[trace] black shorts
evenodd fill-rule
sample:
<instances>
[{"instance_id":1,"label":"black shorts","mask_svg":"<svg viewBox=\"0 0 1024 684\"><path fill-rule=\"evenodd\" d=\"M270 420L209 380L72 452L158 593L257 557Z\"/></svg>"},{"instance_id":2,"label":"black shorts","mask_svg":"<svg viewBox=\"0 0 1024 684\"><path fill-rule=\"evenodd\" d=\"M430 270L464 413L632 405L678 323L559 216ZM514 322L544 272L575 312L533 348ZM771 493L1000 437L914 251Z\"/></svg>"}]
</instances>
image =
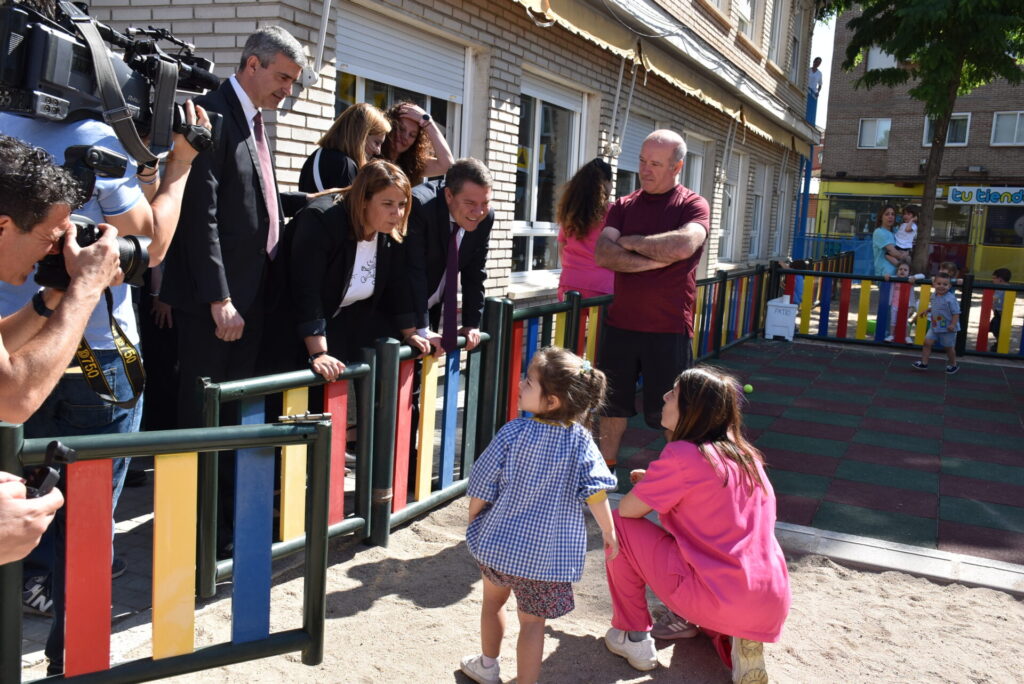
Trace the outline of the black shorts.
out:
<instances>
[{"instance_id":1,"label":"black shorts","mask_svg":"<svg viewBox=\"0 0 1024 684\"><path fill-rule=\"evenodd\" d=\"M660 429L663 395L670 390L677 376L692 365L692 349L689 336L684 333L663 333L631 331L604 325L599 367L606 374L609 385L605 415L611 417L630 417L636 414L635 401L637 380L643 375L643 409L645 421L651 428Z\"/></svg>"}]
</instances>

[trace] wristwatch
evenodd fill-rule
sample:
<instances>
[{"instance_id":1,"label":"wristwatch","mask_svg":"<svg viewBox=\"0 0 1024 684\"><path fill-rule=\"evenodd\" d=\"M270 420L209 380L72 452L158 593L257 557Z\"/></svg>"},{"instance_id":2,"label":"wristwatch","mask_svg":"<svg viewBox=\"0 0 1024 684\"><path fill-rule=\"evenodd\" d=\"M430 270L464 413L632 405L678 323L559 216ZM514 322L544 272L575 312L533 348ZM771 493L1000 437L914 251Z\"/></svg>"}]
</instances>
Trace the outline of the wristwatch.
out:
<instances>
[{"instance_id":1,"label":"wristwatch","mask_svg":"<svg viewBox=\"0 0 1024 684\"><path fill-rule=\"evenodd\" d=\"M317 352L308 356L308 364L312 365L315 360L321 356L325 355L329 352L325 351L320 351L322 352Z\"/></svg>"},{"instance_id":2,"label":"wristwatch","mask_svg":"<svg viewBox=\"0 0 1024 684\"><path fill-rule=\"evenodd\" d=\"M431 117L429 113L424 113L421 118L420 126L421 128L427 126L431 121Z\"/></svg>"}]
</instances>

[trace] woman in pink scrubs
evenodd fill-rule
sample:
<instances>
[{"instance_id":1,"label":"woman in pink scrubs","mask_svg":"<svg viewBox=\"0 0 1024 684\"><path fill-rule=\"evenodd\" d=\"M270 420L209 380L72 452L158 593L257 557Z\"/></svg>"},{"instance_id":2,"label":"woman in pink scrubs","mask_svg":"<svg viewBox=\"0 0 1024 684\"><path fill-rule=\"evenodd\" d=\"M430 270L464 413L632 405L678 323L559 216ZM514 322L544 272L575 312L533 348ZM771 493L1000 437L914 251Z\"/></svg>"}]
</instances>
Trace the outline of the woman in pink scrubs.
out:
<instances>
[{"instance_id":1,"label":"woman in pink scrubs","mask_svg":"<svg viewBox=\"0 0 1024 684\"><path fill-rule=\"evenodd\" d=\"M742 391L735 379L707 366L685 370L665 397L661 423L671 434L671 440L646 471L632 471L635 486L621 501L614 517L621 552L605 566L613 607L612 627L605 638L607 648L642 671L658 665L645 591L649 586L674 614L699 627L710 636L724 662L732 668L733 682L767 682L762 643L778 641L791 603L786 561L774 534L777 503L760 454L742 435L740 405ZM661 527L643 518L652 510L658 511Z\"/></svg>"}]
</instances>

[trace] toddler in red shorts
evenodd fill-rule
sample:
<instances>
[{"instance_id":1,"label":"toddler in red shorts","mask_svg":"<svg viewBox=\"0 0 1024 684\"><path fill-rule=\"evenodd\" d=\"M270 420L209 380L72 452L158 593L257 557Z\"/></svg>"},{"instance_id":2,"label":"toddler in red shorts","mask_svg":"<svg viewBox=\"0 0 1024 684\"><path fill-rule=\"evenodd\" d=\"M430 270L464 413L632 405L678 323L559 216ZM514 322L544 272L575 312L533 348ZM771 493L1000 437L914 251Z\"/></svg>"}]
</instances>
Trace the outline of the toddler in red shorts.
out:
<instances>
[{"instance_id":1,"label":"toddler in red shorts","mask_svg":"<svg viewBox=\"0 0 1024 684\"><path fill-rule=\"evenodd\" d=\"M517 648L517 682L531 684L538 680L542 660L545 620L563 616L575 608L571 583L581 580L586 550L586 533L583 509L586 502L600 527L608 556L614 558L619 550L606 493L617 485L592 437L589 422L595 410L602 404L606 388L605 374L565 349L546 347L533 356L526 376L520 383L519 408L534 415L514 420L504 425L472 468L467 492L470 497L467 545L481 569L483 585L481 625L481 654L464 658L460 669L476 683L493 684L500 682L499 655L505 628L504 606L512 592L516 596L520 629Z\"/></svg>"}]
</instances>

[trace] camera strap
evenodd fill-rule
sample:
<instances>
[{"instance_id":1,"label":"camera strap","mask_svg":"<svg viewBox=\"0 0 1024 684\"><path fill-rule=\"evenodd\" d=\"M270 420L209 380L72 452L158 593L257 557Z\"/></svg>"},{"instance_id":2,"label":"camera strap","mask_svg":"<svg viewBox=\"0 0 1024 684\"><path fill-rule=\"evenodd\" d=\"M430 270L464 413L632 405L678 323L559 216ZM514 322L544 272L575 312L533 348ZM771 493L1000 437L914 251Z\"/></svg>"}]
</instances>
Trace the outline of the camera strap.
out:
<instances>
[{"instance_id":1,"label":"camera strap","mask_svg":"<svg viewBox=\"0 0 1024 684\"><path fill-rule=\"evenodd\" d=\"M92 390L105 402L123 408L131 408L135 406L144 389L145 381L145 373L138 350L127 338L113 315L113 298L111 290L107 288L104 292L112 336L133 393L129 399L119 400L110 386L92 349L84 337L80 342L75 358Z\"/></svg>"},{"instance_id":2,"label":"camera strap","mask_svg":"<svg viewBox=\"0 0 1024 684\"><path fill-rule=\"evenodd\" d=\"M104 42L93 19L70 2L63 0L60 4L61 9L75 25L90 51L96 79L104 109L103 116L105 122L113 128L118 139L130 155L140 164L152 166L158 161L157 157L148 149L139 136L132 119L132 114L123 97Z\"/></svg>"}]
</instances>

